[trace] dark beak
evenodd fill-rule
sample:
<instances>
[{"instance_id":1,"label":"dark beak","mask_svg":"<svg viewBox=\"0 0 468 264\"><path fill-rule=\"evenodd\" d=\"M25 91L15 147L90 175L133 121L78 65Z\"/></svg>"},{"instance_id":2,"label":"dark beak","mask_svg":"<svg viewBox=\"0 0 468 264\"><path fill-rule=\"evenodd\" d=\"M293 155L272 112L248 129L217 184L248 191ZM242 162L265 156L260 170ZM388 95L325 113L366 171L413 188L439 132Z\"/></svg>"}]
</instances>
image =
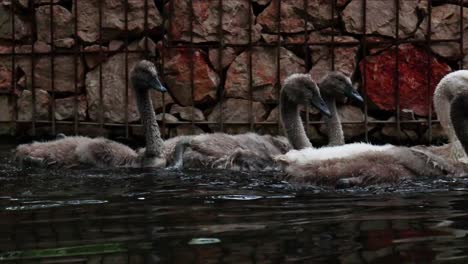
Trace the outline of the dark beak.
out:
<instances>
[{"instance_id":1,"label":"dark beak","mask_svg":"<svg viewBox=\"0 0 468 264\"><path fill-rule=\"evenodd\" d=\"M362 97L356 90L352 89L350 93L347 94L348 97L357 101L361 103L365 102L364 101Z\"/></svg>"},{"instance_id":2,"label":"dark beak","mask_svg":"<svg viewBox=\"0 0 468 264\"><path fill-rule=\"evenodd\" d=\"M329 109L323 99L319 96L314 96L311 100L311 105L315 107L322 113L328 117L331 117L331 113Z\"/></svg>"},{"instance_id":3,"label":"dark beak","mask_svg":"<svg viewBox=\"0 0 468 264\"><path fill-rule=\"evenodd\" d=\"M161 83L160 80L156 77L154 78L153 78L150 84L150 86L151 88L163 93L168 91L167 90Z\"/></svg>"}]
</instances>

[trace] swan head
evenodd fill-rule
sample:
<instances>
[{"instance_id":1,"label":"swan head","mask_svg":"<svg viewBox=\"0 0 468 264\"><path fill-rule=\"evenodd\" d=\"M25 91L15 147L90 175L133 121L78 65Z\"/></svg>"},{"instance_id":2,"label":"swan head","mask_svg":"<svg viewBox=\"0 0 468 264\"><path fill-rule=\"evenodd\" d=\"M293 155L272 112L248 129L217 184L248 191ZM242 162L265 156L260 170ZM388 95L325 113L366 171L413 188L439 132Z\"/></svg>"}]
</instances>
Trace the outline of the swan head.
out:
<instances>
[{"instance_id":1,"label":"swan head","mask_svg":"<svg viewBox=\"0 0 468 264\"><path fill-rule=\"evenodd\" d=\"M319 85L322 96L331 98L335 98L341 100L346 98L350 98L362 103L363 99L361 95L355 90L351 81L349 77L340 72L335 71L329 73L320 80Z\"/></svg>"},{"instance_id":2,"label":"swan head","mask_svg":"<svg viewBox=\"0 0 468 264\"><path fill-rule=\"evenodd\" d=\"M318 85L314 82L309 74L293 74L288 77L284 80L284 85L281 91L282 96L286 96L290 101L300 104L310 105L318 109L319 111L328 116L332 116L329 109L324 101L321 96Z\"/></svg>"},{"instance_id":3,"label":"swan head","mask_svg":"<svg viewBox=\"0 0 468 264\"><path fill-rule=\"evenodd\" d=\"M134 89L152 89L156 90L160 92L165 92L168 90L160 83L158 72L156 66L152 62L145 60L141 60L134 66L131 72L131 79Z\"/></svg>"}]
</instances>

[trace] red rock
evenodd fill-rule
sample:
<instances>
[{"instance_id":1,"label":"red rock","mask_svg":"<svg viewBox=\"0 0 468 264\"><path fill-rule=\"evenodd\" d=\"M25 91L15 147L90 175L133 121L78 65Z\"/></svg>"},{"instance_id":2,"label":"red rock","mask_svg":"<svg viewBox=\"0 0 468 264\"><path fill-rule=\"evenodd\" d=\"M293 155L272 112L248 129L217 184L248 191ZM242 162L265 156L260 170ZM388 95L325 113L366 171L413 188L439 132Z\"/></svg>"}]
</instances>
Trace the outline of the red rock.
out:
<instances>
[{"instance_id":1,"label":"red rock","mask_svg":"<svg viewBox=\"0 0 468 264\"><path fill-rule=\"evenodd\" d=\"M6 66L2 65L0 65L0 90L9 90L12 84L12 73Z\"/></svg>"},{"instance_id":2,"label":"red rock","mask_svg":"<svg viewBox=\"0 0 468 264\"><path fill-rule=\"evenodd\" d=\"M370 1L366 0L366 34L377 34L391 37L395 37L396 33L395 20L396 20L395 1L379 0ZM423 1L419 0L405 0L400 2L400 14L399 18L400 26L400 37L406 37L411 35L417 28L419 22L418 18L418 14L420 11L420 6ZM362 30L363 28L362 24L363 20L362 3L363 0L353 0L347 5L342 14L342 18L344 23L346 32L357 34L363 34Z\"/></svg>"},{"instance_id":3,"label":"red rock","mask_svg":"<svg viewBox=\"0 0 468 264\"><path fill-rule=\"evenodd\" d=\"M296 33L305 31L304 10L304 0L281 0L281 19L280 31L286 33ZM329 26L332 20L331 15L332 7L329 0L309 0L307 8L308 19L307 26L307 30L322 28ZM280 1L275 0L261 13L257 16L257 23L260 24L265 32L273 33L277 33L277 16L278 4ZM335 16L338 14L335 11Z\"/></svg>"},{"instance_id":4,"label":"red rock","mask_svg":"<svg viewBox=\"0 0 468 264\"><path fill-rule=\"evenodd\" d=\"M272 103L277 102L278 98L277 83L277 48L261 47L254 47L252 50L252 99L255 101ZM230 66L227 72L225 87L225 97L238 98L249 99L249 52L245 51L238 56ZM280 84L289 75L295 73L304 73L304 61L285 48L280 48Z\"/></svg>"},{"instance_id":5,"label":"red rock","mask_svg":"<svg viewBox=\"0 0 468 264\"><path fill-rule=\"evenodd\" d=\"M237 55L235 49L231 47L227 47L221 50L219 49L210 49L209 52L209 59L215 70L219 70L220 69L219 64L219 57L220 53L222 53L221 68L223 69L230 65Z\"/></svg>"},{"instance_id":6,"label":"red rock","mask_svg":"<svg viewBox=\"0 0 468 264\"><path fill-rule=\"evenodd\" d=\"M256 42L260 37L260 32L261 28L257 25L254 25L255 17L251 9L249 9L249 0L230 0L228 1L223 1L223 11L222 24L224 35L224 42L231 44L247 44L249 41L249 23L248 15L252 16L251 24L252 34L252 42ZM219 17L218 10L220 1L193 0L193 41L194 43L219 41ZM172 41L191 41L190 25L191 9L189 5L192 0L174 0L168 2L165 7L166 13L171 14L172 20L167 22L167 29L169 33L169 39Z\"/></svg>"},{"instance_id":7,"label":"red rock","mask_svg":"<svg viewBox=\"0 0 468 264\"><path fill-rule=\"evenodd\" d=\"M165 75L165 80L171 94L178 103L184 106L188 106L192 104L191 77L191 71L190 67L192 58L194 67L193 72L194 84L193 95L194 103L196 104L216 100L216 91L219 84L219 78L216 72L210 68L206 54L198 49L193 52L193 58L191 55L191 50L186 48L177 48L175 49L166 49L164 53L165 59L164 71Z\"/></svg>"},{"instance_id":8,"label":"red rock","mask_svg":"<svg viewBox=\"0 0 468 264\"><path fill-rule=\"evenodd\" d=\"M400 102L400 110L405 108L413 110L415 114L422 116L428 116L428 106L432 102L432 98L427 98L428 90L427 74L428 62L428 54L423 50L415 47L409 44L400 45L398 54L399 58L399 80ZM368 98L382 110L396 111L394 90L395 54L394 50L388 50L376 56L369 56L364 60L360 62L360 67L361 73L365 71L366 78L365 82ZM436 86L442 77L450 72L451 68L446 64L433 57L430 58L431 79L430 94L432 95Z\"/></svg>"}]
</instances>

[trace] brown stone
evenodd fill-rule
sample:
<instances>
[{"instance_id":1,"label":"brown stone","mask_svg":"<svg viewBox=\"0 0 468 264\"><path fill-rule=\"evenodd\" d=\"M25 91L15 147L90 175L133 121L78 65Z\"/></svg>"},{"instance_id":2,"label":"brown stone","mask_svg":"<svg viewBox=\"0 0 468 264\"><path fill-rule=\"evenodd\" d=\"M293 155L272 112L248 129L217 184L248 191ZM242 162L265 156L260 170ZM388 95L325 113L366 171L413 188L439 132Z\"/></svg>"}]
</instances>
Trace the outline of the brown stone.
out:
<instances>
[{"instance_id":1,"label":"brown stone","mask_svg":"<svg viewBox=\"0 0 468 264\"><path fill-rule=\"evenodd\" d=\"M418 138L419 138L417 133L413 130L401 128L400 131L398 131L395 117L391 117L386 121L395 122L395 123L386 124L381 131L382 135L383 135L394 140L398 140L399 139L405 141L417 142Z\"/></svg>"},{"instance_id":2,"label":"brown stone","mask_svg":"<svg viewBox=\"0 0 468 264\"><path fill-rule=\"evenodd\" d=\"M170 130L170 136L173 137L183 135L197 135L205 133L202 129L195 125L196 126L192 126L191 124L181 124L183 125L178 125L177 127Z\"/></svg>"},{"instance_id":3,"label":"brown stone","mask_svg":"<svg viewBox=\"0 0 468 264\"><path fill-rule=\"evenodd\" d=\"M47 91L39 89L35 89L35 108L36 112L35 119L38 120L49 120L50 116L49 117L50 103L50 97L47 92ZM24 90L21 95L18 99L17 103L18 107L18 120L23 121L31 121L33 118L33 105L32 92L29 90Z\"/></svg>"},{"instance_id":4,"label":"brown stone","mask_svg":"<svg viewBox=\"0 0 468 264\"><path fill-rule=\"evenodd\" d=\"M352 105L341 105L337 107L339 116L341 122L348 122L365 121L365 115L361 109ZM362 135L366 132L365 124L342 124L343 133L346 139L348 139ZM321 133L326 134L326 125L322 124L319 129ZM374 126L368 124L367 131L370 131Z\"/></svg>"},{"instance_id":5,"label":"brown stone","mask_svg":"<svg viewBox=\"0 0 468 264\"><path fill-rule=\"evenodd\" d=\"M101 1L72 1L78 6L74 6L73 9L77 8L78 16L78 35L84 42L96 42L99 38L99 4ZM102 39L109 40L121 35L125 35L125 20L124 1L116 0L103 0L102 3ZM143 32L145 28L145 1L135 0L128 0L128 22L127 27L129 34L139 34ZM155 30L162 24L162 20L158 10L153 1L147 1L147 29L151 31Z\"/></svg>"},{"instance_id":6,"label":"brown stone","mask_svg":"<svg viewBox=\"0 0 468 264\"><path fill-rule=\"evenodd\" d=\"M452 39L458 39L460 36L460 6L447 4L445 5L437 6L432 8L431 27L431 40ZM459 58L461 54L459 42L445 42L443 43L439 43L431 44L430 47L432 51L441 56L452 59ZM427 35L427 15L419 28L418 37L422 39ZM463 10L464 14L463 25L464 36L468 35L468 15L468 8L464 7ZM468 38L463 38L463 51L466 55L468 51Z\"/></svg>"},{"instance_id":7,"label":"brown stone","mask_svg":"<svg viewBox=\"0 0 468 264\"><path fill-rule=\"evenodd\" d=\"M164 119L166 123L174 123L179 121L178 118L171 114L167 113L163 114L164 113L160 113L156 115L156 120L158 121L162 121Z\"/></svg>"},{"instance_id":8,"label":"brown stone","mask_svg":"<svg viewBox=\"0 0 468 264\"><path fill-rule=\"evenodd\" d=\"M0 113L2 113L0 116L0 121L9 121L13 120L13 105L11 101L9 96L1 95L0 96Z\"/></svg>"},{"instance_id":9,"label":"brown stone","mask_svg":"<svg viewBox=\"0 0 468 264\"><path fill-rule=\"evenodd\" d=\"M84 57L86 64L87 65L89 69L93 69L97 66L102 62L106 60L106 57L105 52L108 51L108 48L104 46L100 46L96 44L94 45L88 46L84 48L84 51L87 52ZM102 58L100 55L101 52Z\"/></svg>"},{"instance_id":10,"label":"brown stone","mask_svg":"<svg viewBox=\"0 0 468 264\"><path fill-rule=\"evenodd\" d=\"M429 54L424 50L409 44L404 44L399 46L399 63L398 67L399 75L399 81L400 109L411 109L416 115L423 116L427 116L429 111L428 106L431 105L431 98L427 98L427 94L433 94L434 90L440 79L451 71L451 68L446 64L433 57L428 58ZM383 110L392 111L396 110L395 99L395 91L394 76L396 68L395 61L396 52L393 50L388 50L376 56L369 56L364 60L359 63L361 74L365 71L365 80L367 96L377 107ZM430 92L428 90L427 69L431 70Z\"/></svg>"},{"instance_id":11,"label":"brown stone","mask_svg":"<svg viewBox=\"0 0 468 264\"><path fill-rule=\"evenodd\" d=\"M280 85L286 77L293 73L299 73L304 72L304 61L285 48L280 48L280 80L277 80L277 49L266 47L254 47L252 50L252 99L255 101L273 103L278 101L278 90ZM249 88L250 84L249 77L249 52L245 51L237 57L228 69L227 74L225 88L225 97L249 99Z\"/></svg>"},{"instance_id":12,"label":"brown stone","mask_svg":"<svg viewBox=\"0 0 468 264\"><path fill-rule=\"evenodd\" d=\"M249 0L231 0L222 2L223 6L222 25L224 42L231 44L249 44L249 22L248 15L252 16L251 24L252 34L252 42L256 42L260 37L260 27L253 24L255 18L251 9L249 9ZM193 40L194 43L220 41L219 36L219 1L199 1L193 1ZM191 11L189 4L192 1L186 0L174 0L167 3L165 7L166 11L173 19L166 24L170 41L191 41L190 25Z\"/></svg>"},{"instance_id":13,"label":"brown stone","mask_svg":"<svg viewBox=\"0 0 468 264\"><path fill-rule=\"evenodd\" d=\"M392 37L396 37L395 19L396 21L395 1L379 0L374 0L372 1L367 1L366 10L366 34L375 34ZM418 13L420 10L420 4L421 0L405 0L400 2L399 30L400 38L411 36L416 31L418 24ZM344 23L346 32L357 34L363 34L362 18L363 14L362 9L362 0L353 0L347 5L342 14L342 18Z\"/></svg>"},{"instance_id":14,"label":"brown stone","mask_svg":"<svg viewBox=\"0 0 468 264\"><path fill-rule=\"evenodd\" d=\"M338 44L333 49L328 46L319 45L317 46L310 46L311 52L311 60L313 65L310 73L314 80L319 80L329 72L332 71L332 62L334 62L334 70L339 71L350 77L353 72L354 72L356 64L355 62L358 50L358 46L340 46L339 43L348 42L357 42L357 40L351 37L337 36L332 40ZM318 42L327 42L332 41L331 36L322 35L318 32L314 32L309 37L309 41Z\"/></svg>"},{"instance_id":15,"label":"brown stone","mask_svg":"<svg viewBox=\"0 0 468 264\"><path fill-rule=\"evenodd\" d=\"M219 84L219 78L216 72L210 68L206 54L199 50L195 50L192 57L190 49L184 48L179 48L175 49L167 49L164 54L165 58L164 70L166 83L171 94L178 103L184 106L192 105L191 77L193 76L193 100L195 104L216 100L216 91ZM193 59L193 75L192 75L190 66L192 62Z\"/></svg>"},{"instance_id":16,"label":"brown stone","mask_svg":"<svg viewBox=\"0 0 468 264\"><path fill-rule=\"evenodd\" d=\"M304 5L304 0L282 0L281 5L280 18L281 16L280 28L280 32L287 33L305 32ZM332 5L329 0L309 0L307 3L307 30L320 29L328 26L332 23L331 12ZM257 16L257 23L262 26L264 32L274 33L278 33L277 25L278 1L275 0L261 13ZM336 11L335 16L336 18L337 12Z\"/></svg>"},{"instance_id":17,"label":"brown stone","mask_svg":"<svg viewBox=\"0 0 468 264\"><path fill-rule=\"evenodd\" d=\"M55 102L55 120L61 120L74 119L75 99L74 97L66 97L68 98L56 99ZM76 97L76 104L77 114L78 120L86 120L86 115L87 105L86 96L82 95Z\"/></svg>"},{"instance_id":18,"label":"brown stone","mask_svg":"<svg viewBox=\"0 0 468 264\"><path fill-rule=\"evenodd\" d=\"M163 106L167 106L166 107L174 103L174 101L171 95L168 93L153 92L152 94L151 92L151 97L154 109L157 111L162 111ZM163 104L163 100L164 98L164 102ZM165 109L168 110L168 108Z\"/></svg>"},{"instance_id":19,"label":"brown stone","mask_svg":"<svg viewBox=\"0 0 468 264\"><path fill-rule=\"evenodd\" d=\"M52 76L51 57L40 57L35 66L34 76L35 86L48 91L52 91L52 80L54 83L54 91L61 92L75 92L75 59L76 59L77 75L76 74L78 88L82 87L84 82L84 65L80 58L76 58L73 55L58 55L53 57L53 68L54 76ZM29 85L31 83L28 79Z\"/></svg>"},{"instance_id":20,"label":"brown stone","mask_svg":"<svg viewBox=\"0 0 468 264\"><path fill-rule=\"evenodd\" d=\"M220 70L219 63L219 58L221 52L221 69L223 69L227 67L233 62L237 55L237 54L235 49L231 47L227 47L221 50L219 49L210 49L209 52L209 59L215 70L218 71Z\"/></svg>"},{"instance_id":21,"label":"brown stone","mask_svg":"<svg viewBox=\"0 0 468 264\"><path fill-rule=\"evenodd\" d=\"M0 39L12 40L14 35L15 40L22 40L31 37L32 33L31 32L31 25L27 22L20 18L15 14L14 17L15 31L13 35L12 30L12 20L11 13L9 9L5 7L0 5Z\"/></svg>"},{"instance_id":22,"label":"brown stone","mask_svg":"<svg viewBox=\"0 0 468 264\"><path fill-rule=\"evenodd\" d=\"M242 122L249 123L249 114L253 116L252 122L260 122L265 120L267 113L267 107L263 104L258 102L249 102L251 101L240 99L231 98L226 100L222 104L218 103L211 112L208 117L208 121L215 122L220 122L221 114L221 108L222 110L222 118L224 123L236 122ZM225 131L229 133L238 133L245 132L249 130L249 125L225 125ZM213 130L217 130L219 126L217 125L209 125ZM252 112L249 112L250 105L252 103Z\"/></svg>"},{"instance_id":23,"label":"brown stone","mask_svg":"<svg viewBox=\"0 0 468 264\"><path fill-rule=\"evenodd\" d=\"M181 105L174 104L171 108L170 113L173 115L178 116L183 120L188 120L192 121L192 110L193 112L193 121L205 121L205 118L203 113L201 110L194 107L189 106L185 107L179 106Z\"/></svg>"},{"instance_id":24,"label":"brown stone","mask_svg":"<svg viewBox=\"0 0 468 264\"><path fill-rule=\"evenodd\" d=\"M100 81L99 66L86 74L86 86L88 105L88 114L92 121L99 121L101 112L100 101L100 90L102 88L102 95L103 108L102 110L104 122L112 122L125 123L125 115L126 103L125 99L126 95L126 82L125 77L130 77L131 70L138 61L144 58L144 54L136 53L128 53L127 58L128 68L125 67L125 53L117 53L101 64L102 70L102 87L100 88ZM139 120L139 114L137 110L133 88L130 80L128 79L128 85L127 89L128 93L128 112L128 121L133 122ZM162 95L158 92L151 92L152 100L154 104L154 108L158 109L162 107ZM140 45L141 40L130 44L127 50L134 50ZM171 97L166 96L166 104L172 102ZM150 39L148 42L152 42Z\"/></svg>"},{"instance_id":25,"label":"brown stone","mask_svg":"<svg viewBox=\"0 0 468 264\"><path fill-rule=\"evenodd\" d=\"M13 74L12 73L10 69L9 69L4 65L0 65L0 90L9 90L12 85Z\"/></svg>"},{"instance_id":26,"label":"brown stone","mask_svg":"<svg viewBox=\"0 0 468 264\"><path fill-rule=\"evenodd\" d=\"M111 40L109 43L109 47L107 48L111 51L117 51L121 50L124 46L125 45L124 41L116 40Z\"/></svg>"},{"instance_id":27,"label":"brown stone","mask_svg":"<svg viewBox=\"0 0 468 264\"><path fill-rule=\"evenodd\" d=\"M53 19L53 41L59 40L73 36L74 33L73 16L68 10L63 7L59 5L52 5ZM37 39L44 42L51 43L51 24L50 26L51 18L51 9L50 5L36 7L35 13L36 17L37 33ZM59 43L63 44L62 42Z\"/></svg>"}]
</instances>

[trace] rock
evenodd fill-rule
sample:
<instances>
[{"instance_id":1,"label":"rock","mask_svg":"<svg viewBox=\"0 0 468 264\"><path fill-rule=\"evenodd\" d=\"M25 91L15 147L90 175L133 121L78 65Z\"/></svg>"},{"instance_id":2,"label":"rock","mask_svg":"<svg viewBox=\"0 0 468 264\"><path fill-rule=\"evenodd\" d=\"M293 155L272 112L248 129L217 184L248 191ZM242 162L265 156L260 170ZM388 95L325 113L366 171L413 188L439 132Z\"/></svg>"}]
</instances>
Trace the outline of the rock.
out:
<instances>
[{"instance_id":1,"label":"rock","mask_svg":"<svg viewBox=\"0 0 468 264\"><path fill-rule=\"evenodd\" d=\"M68 97L67 98L57 99L55 101L55 120L61 120L74 119L75 97ZM86 96L82 95L76 97L77 105L77 114L78 120L86 120L86 115L87 105Z\"/></svg>"},{"instance_id":2,"label":"rock","mask_svg":"<svg viewBox=\"0 0 468 264\"><path fill-rule=\"evenodd\" d=\"M366 34L376 34L391 37L395 37L396 33L395 20L396 20L395 1L386 1L367 1L366 16ZM407 0L403 1L400 1L400 14L399 18L400 28L399 30L400 38L411 36L416 30L418 26L418 12L420 12L420 4L421 0ZM363 14L362 9L362 0L353 0L347 5L342 14L342 18L345 26L345 31L349 33L359 34L363 34L362 18Z\"/></svg>"},{"instance_id":3,"label":"rock","mask_svg":"<svg viewBox=\"0 0 468 264\"><path fill-rule=\"evenodd\" d=\"M339 71L350 77L355 69L356 64L355 62L358 50L358 46L342 46L336 45L333 50L326 46L310 46L311 52L311 60L313 65L310 73L314 80L319 80L332 70L332 58L334 61L334 70ZM324 42L331 41L331 36L325 36L315 32L309 36L309 40ZM351 37L342 36L338 36L334 38L335 43L352 42L356 42L359 41ZM331 53L334 52L334 59Z\"/></svg>"},{"instance_id":4,"label":"rock","mask_svg":"<svg viewBox=\"0 0 468 264\"><path fill-rule=\"evenodd\" d=\"M252 1L260 5L266 5L270 3L272 1L270 0L254 0Z\"/></svg>"},{"instance_id":5,"label":"rock","mask_svg":"<svg viewBox=\"0 0 468 264\"><path fill-rule=\"evenodd\" d=\"M24 90L21 95L18 99L17 103L18 109L18 121L31 121L33 118L33 109L32 92L29 90ZM35 108L36 112L35 119L38 120L49 120L50 116L49 117L50 101L50 97L47 92L47 91L39 89L35 89Z\"/></svg>"},{"instance_id":6,"label":"rock","mask_svg":"<svg viewBox=\"0 0 468 264\"><path fill-rule=\"evenodd\" d=\"M159 121L165 120L166 123L174 123L179 121L178 118L171 114L167 113L163 114L164 113L160 113L156 115L156 120ZM164 118L163 117L164 115Z\"/></svg>"},{"instance_id":7,"label":"rock","mask_svg":"<svg viewBox=\"0 0 468 264\"><path fill-rule=\"evenodd\" d=\"M83 41L92 43L99 39L99 1L73 1L73 12L77 7L78 19L78 35ZM121 35L125 35L125 30L124 1L116 0L102 0L102 38L105 40L111 40ZM145 19L145 1L135 0L128 0L128 32L132 35L140 34L144 31ZM147 30L154 31L162 24L162 20L158 10L153 1L147 1Z\"/></svg>"},{"instance_id":8,"label":"rock","mask_svg":"<svg viewBox=\"0 0 468 264\"><path fill-rule=\"evenodd\" d=\"M102 62L106 60L106 53L104 52L108 51L108 48L104 46L100 46L96 44L94 45L88 46L84 48L84 51L89 53L85 53L84 57L86 64L90 70L91 69L92 69L99 65ZM103 53L102 54L102 58L101 59L100 54L99 52Z\"/></svg>"},{"instance_id":9,"label":"rock","mask_svg":"<svg viewBox=\"0 0 468 264\"><path fill-rule=\"evenodd\" d=\"M7 91L8 90L9 90L12 85L13 74L12 74L11 70L4 65L1 65L0 63L0 91L3 90Z\"/></svg>"},{"instance_id":10,"label":"rock","mask_svg":"<svg viewBox=\"0 0 468 264\"><path fill-rule=\"evenodd\" d=\"M417 141L419 137L417 133L413 130L401 128L401 130L399 134L398 132L395 117L391 117L386 121L394 122L396 123L387 124L383 127L381 131L382 135L383 135L390 138L394 140L398 140L399 139L403 141L408 141L415 142Z\"/></svg>"},{"instance_id":11,"label":"rock","mask_svg":"<svg viewBox=\"0 0 468 264\"><path fill-rule=\"evenodd\" d=\"M59 5L52 5L53 19L53 33L54 41L66 38L73 36L74 32L74 25L73 16L68 10L63 7ZM50 26L51 18L50 5L36 7L35 13L36 17L37 33L37 39L44 42L51 43L51 24Z\"/></svg>"},{"instance_id":12,"label":"rock","mask_svg":"<svg viewBox=\"0 0 468 264\"><path fill-rule=\"evenodd\" d=\"M249 9L249 0L232 0L228 1L222 1L223 7L222 23L224 43L229 44L249 44L249 21L248 16L252 16L251 24L252 34L252 42L259 41L261 27L253 24L255 17L251 9ZM219 5L219 1L196 1L193 5L193 43L208 42L215 42L219 41L219 16L218 11ZM169 33L169 39L172 41L191 41L190 25L191 11L189 4L194 1L184 0L174 0L167 3L165 7L166 13L171 15L172 19L166 23L166 27Z\"/></svg>"},{"instance_id":13,"label":"rock","mask_svg":"<svg viewBox=\"0 0 468 264\"><path fill-rule=\"evenodd\" d=\"M126 108L125 100L126 84L125 78L127 69L129 79L131 70L138 61L144 58L144 54L136 53L128 53L128 68L125 67L125 53L117 53L101 64L103 75L102 73L103 115L104 122L110 122L125 123L125 111L122 110ZM101 111L100 108L100 99L99 66L86 74L86 86L88 105L88 113L91 120L95 121L99 121ZM133 122L139 120L139 114L137 110L134 94L131 82L132 81L128 80L128 121ZM154 108L162 108L161 100L162 96L159 92L152 92L152 101L155 103ZM140 45L140 41L135 41L128 46L128 50L133 50ZM168 99L166 104L171 101L170 97L165 97Z\"/></svg>"},{"instance_id":14,"label":"rock","mask_svg":"<svg viewBox=\"0 0 468 264\"><path fill-rule=\"evenodd\" d=\"M342 123L346 122L363 121L365 120L365 115L361 109L352 105L342 105L337 107L339 116ZM348 139L362 135L366 132L365 124L342 124L343 134L344 132L345 139ZM325 124L321 124L319 128L320 132L324 134L327 133ZM368 125L367 130L368 132L375 127L372 125Z\"/></svg>"},{"instance_id":15,"label":"rock","mask_svg":"<svg viewBox=\"0 0 468 264\"><path fill-rule=\"evenodd\" d=\"M111 51L119 51L119 50L123 49L123 48L125 44L125 42L120 40L112 40L109 43L109 47L107 48Z\"/></svg>"},{"instance_id":16,"label":"rock","mask_svg":"<svg viewBox=\"0 0 468 264\"><path fill-rule=\"evenodd\" d=\"M281 8L280 15L281 17L280 32L285 33L296 33L305 31L304 10L304 0L281 0ZM329 0L309 0L307 3L307 15L308 21L307 26L307 30L320 29L331 25L332 20L331 15L331 5ZM262 26L264 32L274 33L278 33L277 25L278 1L273 1L264 11L257 16L257 23ZM335 16L338 14L335 11Z\"/></svg>"},{"instance_id":17,"label":"rock","mask_svg":"<svg viewBox=\"0 0 468 264\"><path fill-rule=\"evenodd\" d=\"M9 96L1 95L0 96L0 113L2 113L0 116L0 121L3 122L8 121L12 121L13 119L13 105L11 101Z\"/></svg>"},{"instance_id":18,"label":"rock","mask_svg":"<svg viewBox=\"0 0 468 264\"><path fill-rule=\"evenodd\" d=\"M267 114L267 110L266 106L261 103L257 102L251 102L247 100L231 98L226 100L221 104L219 102L208 116L208 121L215 122L220 122L221 116L221 108L222 110L223 123L242 122L249 123L249 115L250 103L252 103L252 108L253 122L259 122L264 121ZM245 132L249 131L249 125L225 125L225 132L232 133L238 133ZM214 130L218 130L219 125L209 125L210 128Z\"/></svg>"},{"instance_id":19,"label":"rock","mask_svg":"<svg viewBox=\"0 0 468 264\"><path fill-rule=\"evenodd\" d=\"M430 133L429 129L426 130L423 136L423 139L427 142L433 142L444 143L448 142L448 138L447 134L439 123L432 125L432 129ZM431 137L430 135L431 133Z\"/></svg>"},{"instance_id":20,"label":"rock","mask_svg":"<svg viewBox=\"0 0 468 264\"><path fill-rule=\"evenodd\" d=\"M166 83L171 94L178 103L184 106L192 105L191 77L192 77L190 66L191 64L191 56L193 59L193 85L194 83L193 94L194 103L196 104L208 102L216 100L216 91L220 81L218 75L210 67L205 53L199 50L195 50L192 57L190 49L186 48L179 48L175 49L169 49L164 53L165 59L164 70Z\"/></svg>"},{"instance_id":21,"label":"rock","mask_svg":"<svg viewBox=\"0 0 468 264\"><path fill-rule=\"evenodd\" d=\"M15 40L23 40L32 36L31 29L31 25L27 22L20 18L15 13L14 17L15 31L13 35L12 30L12 20L11 13L9 9L5 7L0 5L0 39L8 40L12 40L14 34Z\"/></svg>"},{"instance_id":22,"label":"rock","mask_svg":"<svg viewBox=\"0 0 468 264\"><path fill-rule=\"evenodd\" d=\"M183 125L178 125L178 126L170 130L170 137L172 137L184 135L197 135L205 133L202 129L195 125L193 126L190 124L181 124Z\"/></svg>"},{"instance_id":23,"label":"rock","mask_svg":"<svg viewBox=\"0 0 468 264\"><path fill-rule=\"evenodd\" d=\"M154 109L156 110L154 111L162 111L163 106L167 106L173 104L174 102L174 101L170 94L168 93L153 92L152 94L151 92L151 97ZM164 98L164 102L163 104L163 100Z\"/></svg>"},{"instance_id":24,"label":"rock","mask_svg":"<svg viewBox=\"0 0 468 264\"><path fill-rule=\"evenodd\" d=\"M399 82L400 104L400 109L411 109L417 115L427 117L431 98L427 98L428 91L427 74L427 70L429 66L427 56L431 56L421 49L409 44L404 44L399 46L399 50L398 54L399 58ZM359 63L361 73L365 71L367 96L376 106L383 110L391 111L395 110L394 76L395 68L395 50L388 50L376 56L369 56ZM429 93L433 94L434 90L440 79L451 71L450 67L446 64L433 57L430 62L431 74L431 84Z\"/></svg>"},{"instance_id":25,"label":"rock","mask_svg":"<svg viewBox=\"0 0 468 264\"><path fill-rule=\"evenodd\" d=\"M48 91L52 91L52 80L54 83L54 91L59 92L75 92L75 86L74 82L75 78L75 58L77 63L77 82L78 87L82 87L84 83L84 65L80 58L76 58L72 55L58 55L53 57L54 73L53 80L52 79L51 62L51 58L43 56L38 59L35 68L34 74L35 82L35 86ZM30 79L27 84L31 84Z\"/></svg>"},{"instance_id":26,"label":"rock","mask_svg":"<svg viewBox=\"0 0 468 264\"><path fill-rule=\"evenodd\" d=\"M54 42L55 46L56 46L60 48L70 48L74 46L75 44L75 40L72 38L64 38L62 39L57 40Z\"/></svg>"},{"instance_id":27,"label":"rock","mask_svg":"<svg viewBox=\"0 0 468 264\"><path fill-rule=\"evenodd\" d=\"M446 5L437 6L432 8L431 29L431 40L456 39L460 37L460 6L445 4ZM432 51L441 56L451 59L458 59L460 56L460 46L458 42L446 42L442 43L436 43L429 45ZM422 39L425 38L427 31L427 15L419 28L418 37ZM463 26L464 35L468 35L468 16L464 15ZM466 55L468 51L468 39L464 38L463 41L463 51ZM464 14L468 14L468 8L464 7L463 10Z\"/></svg>"},{"instance_id":28,"label":"rock","mask_svg":"<svg viewBox=\"0 0 468 264\"><path fill-rule=\"evenodd\" d=\"M236 50L231 47L227 47L223 49L222 48L221 69L225 69L227 67L233 62L237 55ZM210 49L209 52L209 59L215 70L218 71L220 70L219 63L219 61L220 49Z\"/></svg>"},{"instance_id":29,"label":"rock","mask_svg":"<svg viewBox=\"0 0 468 264\"><path fill-rule=\"evenodd\" d=\"M279 116L279 107L276 107L272 110L271 110L268 116L265 121L268 122L279 122L280 119L279 118L280 114Z\"/></svg>"},{"instance_id":30,"label":"rock","mask_svg":"<svg viewBox=\"0 0 468 264\"><path fill-rule=\"evenodd\" d=\"M255 101L273 103L278 102L279 87L286 77L293 73L304 72L304 61L285 48L280 48L280 83L278 83L277 76L277 49L268 47L254 47L252 50L252 99ZM249 99L249 52L245 51L238 56L230 66L227 72L225 87L225 97Z\"/></svg>"},{"instance_id":31,"label":"rock","mask_svg":"<svg viewBox=\"0 0 468 264\"><path fill-rule=\"evenodd\" d=\"M196 108L189 106L185 107L179 106L181 105L174 104L171 108L170 113L173 115L179 116L183 120L187 120L192 121L192 110L193 112L193 121L205 121L205 118L202 111Z\"/></svg>"}]
</instances>

